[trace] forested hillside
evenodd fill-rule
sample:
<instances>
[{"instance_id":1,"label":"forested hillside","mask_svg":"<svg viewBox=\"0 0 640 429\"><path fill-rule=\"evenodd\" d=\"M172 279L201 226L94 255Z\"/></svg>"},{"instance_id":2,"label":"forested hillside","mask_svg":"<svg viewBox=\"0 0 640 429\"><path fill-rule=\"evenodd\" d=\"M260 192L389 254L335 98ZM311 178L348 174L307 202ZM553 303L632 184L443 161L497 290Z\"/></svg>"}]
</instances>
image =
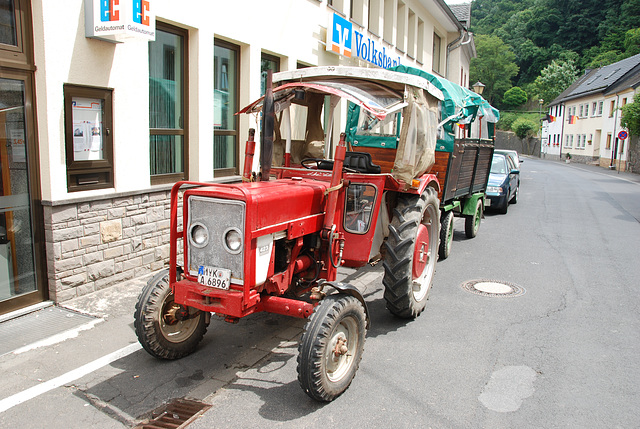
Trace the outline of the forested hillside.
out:
<instances>
[{"instance_id":1,"label":"forested hillside","mask_svg":"<svg viewBox=\"0 0 640 429\"><path fill-rule=\"evenodd\" d=\"M471 8L471 30L474 34L478 57L472 60L471 75L472 82L479 80L486 85L485 96L495 105L504 109L516 108L523 96L518 90L523 89L528 99L543 99L545 104L551 101L586 69L607 65L636 54L640 53L640 0L473 0ZM515 95L509 89L519 87Z\"/></svg>"}]
</instances>

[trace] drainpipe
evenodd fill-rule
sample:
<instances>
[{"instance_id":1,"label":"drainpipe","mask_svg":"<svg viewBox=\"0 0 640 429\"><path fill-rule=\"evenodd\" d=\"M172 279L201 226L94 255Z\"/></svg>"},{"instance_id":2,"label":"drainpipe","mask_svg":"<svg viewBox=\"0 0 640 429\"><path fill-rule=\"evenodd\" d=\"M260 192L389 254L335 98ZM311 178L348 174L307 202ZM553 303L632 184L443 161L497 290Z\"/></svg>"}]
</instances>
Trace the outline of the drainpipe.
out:
<instances>
[{"instance_id":1,"label":"drainpipe","mask_svg":"<svg viewBox=\"0 0 640 429\"><path fill-rule=\"evenodd\" d=\"M614 140L614 144L612 150L611 158L610 163L610 167L608 168L612 169L615 168L614 163L614 156L617 156L618 140L616 133L617 123L617 117L619 102L619 95L617 95L616 98L616 107L614 117L614 123L613 134L612 136Z\"/></svg>"},{"instance_id":2,"label":"drainpipe","mask_svg":"<svg viewBox=\"0 0 640 429\"><path fill-rule=\"evenodd\" d=\"M564 131L566 111L566 106L563 102L561 105L562 119L561 135L560 142L560 160L562 160L562 153L564 137Z\"/></svg>"},{"instance_id":3,"label":"drainpipe","mask_svg":"<svg viewBox=\"0 0 640 429\"><path fill-rule=\"evenodd\" d=\"M460 36L449 44L447 46L446 55L445 78L449 79L448 78L450 57L450 52L458 48L471 42L474 35L463 28L460 31ZM467 36L469 40L458 43L460 44L454 46L453 45L464 39L465 36Z\"/></svg>"}]
</instances>

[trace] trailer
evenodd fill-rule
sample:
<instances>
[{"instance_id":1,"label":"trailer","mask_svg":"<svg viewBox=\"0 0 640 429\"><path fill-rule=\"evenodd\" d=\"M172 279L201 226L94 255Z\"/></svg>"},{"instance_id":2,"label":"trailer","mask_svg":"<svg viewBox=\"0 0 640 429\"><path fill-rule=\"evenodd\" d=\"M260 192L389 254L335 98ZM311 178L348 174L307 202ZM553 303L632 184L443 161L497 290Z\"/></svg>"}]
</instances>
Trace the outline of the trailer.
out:
<instances>
[{"instance_id":1,"label":"trailer","mask_svg":"<svg viewBox=\"0 0 640 429\"><path fill-rule=\"evenodd\" d=\"M391 70L421 76L443 92L444 99L441 104L439 130L435 154L435 163L430 172L438 177L441 187L439 195L441 216L439 255L440 259L445 259L450 255L453 239L453 227L454 217L461 217L465 219L465 234L467 238L473 238L477 235L484 212L484 201L494 148L495 125L499 119L499 111L493 107L479 94L445 79L415 68L399 66ZM463 138L456 137L456 133L462 133L457 130L462 128Z\"/></svg>"}]
</instances>

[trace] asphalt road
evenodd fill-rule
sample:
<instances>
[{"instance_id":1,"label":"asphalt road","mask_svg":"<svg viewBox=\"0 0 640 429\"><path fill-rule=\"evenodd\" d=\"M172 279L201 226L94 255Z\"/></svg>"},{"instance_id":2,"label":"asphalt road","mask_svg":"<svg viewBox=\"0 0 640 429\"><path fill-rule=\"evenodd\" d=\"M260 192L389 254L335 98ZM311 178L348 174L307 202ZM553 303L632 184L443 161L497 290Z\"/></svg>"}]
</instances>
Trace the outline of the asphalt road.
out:
<instances>
[{"instance_id":1,"label":"asphalt road","mask_svg":"<svg viewBox=\"0 0 640 429\"><path fill-rule=\"evenodd\" d=\"M519 203L510 207L507 215L488 212L475 239L465 239L463 219L457 219L451 257L438 263L434 285L425 312L413 322L397 319L386 310L382 294L382 264L358 272L344 271L344 275L365 294L372 318L361 365L351 387L331 404L320 404L307 397L299 387L296 370L297 340L305 321L267 314L247 317L234 326L214 319L197 353L178 361L160 362L137 348L132 326L133 303L142 283L134 282L74 301L72 307L103 316L105 321L62 341L18 354L0 356L2 380L0 427L70 427L123 428L132 426L158 406L175 398L190 397L212 405L190 428L286 427L497 428L627 428L640 426L640 311L640 257L640 176L621 175L593 167L528 159L523 163ZM460 286L470 280L499 280L521 287L525 293L518 296L482 296L468 292ZM23 402L21 391L62 380ZM99 360L109 353L123 353L109 363Z\"/></svg>"},{"instance_id":2,"label":"asphalt road","mask_svg":"<svg viewBox=\"0 0 640 429\"><path fill-rule=\"evenodd\" d=\"M380 281L372 282L365 293L372 316L372 327L368 334L363 361L350 389L330 405L318 405L301 394L296 378L296 344L281 349L255 367L240 374L237 380L212 398L213 407L192 427L336 427L535 428L640 427L640 312L640 267L637 248L640 241L640 185L598 169L586 169L571 165L528 159L522 165L521 195L517 204L511 206L507 215L487 213L476 239L465 239L463 219L457 219L451 256L438 264L434 286L426 311L411 323L393 318L385 309ZM505 281L521 286L526 292L518 297L494 297L475 295L460 287L465 281L482 279Z\"/></svg>"}]
</instances>

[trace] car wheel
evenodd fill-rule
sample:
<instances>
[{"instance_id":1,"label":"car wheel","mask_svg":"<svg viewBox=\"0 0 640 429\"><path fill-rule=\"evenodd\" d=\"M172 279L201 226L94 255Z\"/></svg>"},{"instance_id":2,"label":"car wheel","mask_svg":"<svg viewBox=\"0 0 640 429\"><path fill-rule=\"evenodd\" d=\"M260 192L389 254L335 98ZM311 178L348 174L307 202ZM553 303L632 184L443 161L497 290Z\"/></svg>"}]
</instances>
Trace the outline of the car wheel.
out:
<instances>
[{"instance_id":1,"label":"car wheel","mask_svg":"<svg viewBox=\"0 0 640 429\"><path fill-rule=\"evenodd\" d=\"M510 203L515 204L517 203L519 194L519 183L517 186L514 194L510 201Z\"/></svg>"}]
</instances>

